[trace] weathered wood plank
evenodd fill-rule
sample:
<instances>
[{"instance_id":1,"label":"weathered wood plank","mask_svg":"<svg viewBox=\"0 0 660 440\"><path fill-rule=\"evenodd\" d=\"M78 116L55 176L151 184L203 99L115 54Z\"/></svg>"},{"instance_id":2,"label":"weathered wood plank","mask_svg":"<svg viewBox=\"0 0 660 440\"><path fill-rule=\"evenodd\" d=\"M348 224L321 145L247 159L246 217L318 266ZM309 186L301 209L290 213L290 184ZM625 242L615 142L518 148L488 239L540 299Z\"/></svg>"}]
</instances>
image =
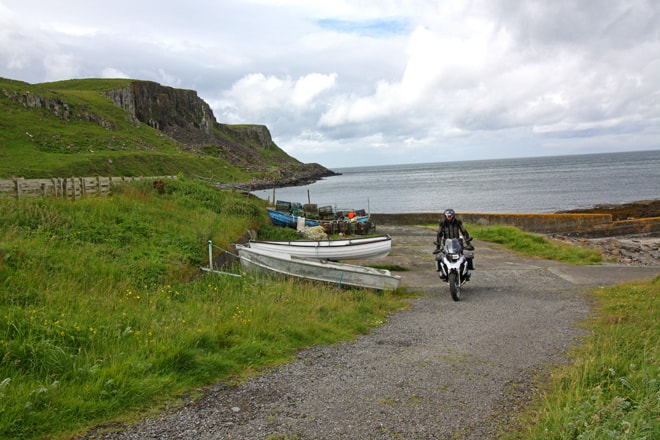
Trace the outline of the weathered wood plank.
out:
<instances>
[{"instance_id":1,"label":"weathered wood plank","mask_svg":"<svg viewBox=\"0 0 660 440\"><path fill-rule=\"evenodd\" d=\"M96 196L105 196L111 193L113 185L129 181L148 179L158 180L163 179L176 179L176 176L150 176L128 177L94 176L96 177L79 177L36 179L27 179L20 177L8 179L0 179L0 199L19 199L35 197L44 197L67 198L74 200L80 198Z\"/></svg>"}]
</instances>

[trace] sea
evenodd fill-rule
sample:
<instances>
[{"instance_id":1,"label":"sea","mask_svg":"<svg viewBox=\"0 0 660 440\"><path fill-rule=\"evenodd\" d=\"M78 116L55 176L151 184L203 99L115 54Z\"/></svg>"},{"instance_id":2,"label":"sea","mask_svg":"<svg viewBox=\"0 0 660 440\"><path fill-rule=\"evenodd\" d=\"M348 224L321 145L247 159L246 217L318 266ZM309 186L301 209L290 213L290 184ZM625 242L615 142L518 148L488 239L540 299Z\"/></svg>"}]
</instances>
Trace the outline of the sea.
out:
<instances>
[{"instance_id":1,"label":"sea","mask_svg":"<svg viewBox=\"0 0 660 440\"><path fill-rule=\"evenodd\" d=\"M458 212L507 213L551 213L566 210L590 208L598 205L660 199L660 150L632 152L485 160L352 167L332 169L341 175L325 178L310 185L255 191L254 194L266 200L316 204L320 207L331 206L336 210L363 209L371 213L406 213L439 212L450 207Z\"/></svg>"}]
</instances>

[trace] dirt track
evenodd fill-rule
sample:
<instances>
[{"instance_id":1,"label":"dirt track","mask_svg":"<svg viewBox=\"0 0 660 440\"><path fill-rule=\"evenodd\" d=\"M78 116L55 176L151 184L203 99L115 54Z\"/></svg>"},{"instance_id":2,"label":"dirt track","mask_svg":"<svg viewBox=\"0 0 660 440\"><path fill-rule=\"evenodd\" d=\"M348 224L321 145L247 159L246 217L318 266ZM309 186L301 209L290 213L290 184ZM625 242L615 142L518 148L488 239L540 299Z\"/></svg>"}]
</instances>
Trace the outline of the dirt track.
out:
<instances>
[{"instance_id":1,"label":"dirt track","mask_svg":"<svg viewBox=\"0 0 660 440\"><path fill-rule=\"evenodd\" d=\"M563 355L581 334L575 324L587 315L589 307L583 293L589 287L616 283L629 279L649 278L660 273L660 267L631 267L620 265L576 267L541 260L518 257L493 245L476 241L475 272L463 291L463 300L452 302L446 285L442 285L433 269L433 232L412 226L379 226L378 232L392 234L394 243L389 263L411 269L401 273L403 286L420 294L408 310L395 314L387 323L355 341L303 350L297 360L237 387L217 386L204 397L169 415L146 421L131 429L102 438L117 439L352 439L489 439L533 393L532 378L551 364L565 362Z\"/></svg>"}]
</instances>

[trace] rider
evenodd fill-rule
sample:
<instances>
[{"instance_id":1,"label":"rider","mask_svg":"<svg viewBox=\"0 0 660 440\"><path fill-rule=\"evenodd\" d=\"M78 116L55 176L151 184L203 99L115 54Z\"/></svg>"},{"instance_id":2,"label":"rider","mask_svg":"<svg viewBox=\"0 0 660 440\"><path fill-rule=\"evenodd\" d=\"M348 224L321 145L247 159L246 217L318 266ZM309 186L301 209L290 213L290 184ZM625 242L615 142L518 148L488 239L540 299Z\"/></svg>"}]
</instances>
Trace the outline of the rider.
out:
<instances>
[{"instance_id":1,"label":"rider","mask_svg":"<svg viewBox=\"0 0 660 440\"><path fill-rule=\"evenodd\" d=\"M464 227L461 220L457 219L455 211L452 209L448 209L444 211L443 218L439 224L439 228L436 239L436 249L433 253L439 253L443 246L446 239L453 238L463 238L466 250L474 250L474 247L470 244L471 240L467 231ZM474 270L473 259L469 257L468 262L468 269Z\"/></svg>"},{"instance_id":2,"label":"rider","mask_svg":"<svg viewBox=\"0 0 660 440\"><path fill-rule=\"evenodd\" d=\"M467 243L466 248L468 250L473 250L472 245L471 247L469 234L463 225L461 220L457 219L454 209L448 209L444 211L443 218L439 224L439 229L437 233L437 242L439 247L443 247L445 239L454 238L463 238L464 242Z\"/></svg>"}]
</instances>

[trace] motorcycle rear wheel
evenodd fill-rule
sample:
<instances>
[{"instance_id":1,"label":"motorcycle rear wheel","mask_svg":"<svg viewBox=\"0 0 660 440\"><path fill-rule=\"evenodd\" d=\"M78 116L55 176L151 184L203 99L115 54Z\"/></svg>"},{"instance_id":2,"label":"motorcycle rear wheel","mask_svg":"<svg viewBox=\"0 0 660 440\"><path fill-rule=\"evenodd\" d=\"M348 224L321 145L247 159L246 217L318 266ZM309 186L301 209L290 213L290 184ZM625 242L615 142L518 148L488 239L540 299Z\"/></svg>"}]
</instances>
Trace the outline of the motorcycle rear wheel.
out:
<instances>
[{"instance_id":1,"label":"motorcycle rear wheel","mask_svg":"<svg viewBox=\"0 0 660 440\"><path fill-rule=\"evenodd\" d=\"M460 284L458 280L458 274L452 271L448 276L448 281L450 289L451 296L454 301L460 301L461 289Z\"/></svg>"}]
</instances>

